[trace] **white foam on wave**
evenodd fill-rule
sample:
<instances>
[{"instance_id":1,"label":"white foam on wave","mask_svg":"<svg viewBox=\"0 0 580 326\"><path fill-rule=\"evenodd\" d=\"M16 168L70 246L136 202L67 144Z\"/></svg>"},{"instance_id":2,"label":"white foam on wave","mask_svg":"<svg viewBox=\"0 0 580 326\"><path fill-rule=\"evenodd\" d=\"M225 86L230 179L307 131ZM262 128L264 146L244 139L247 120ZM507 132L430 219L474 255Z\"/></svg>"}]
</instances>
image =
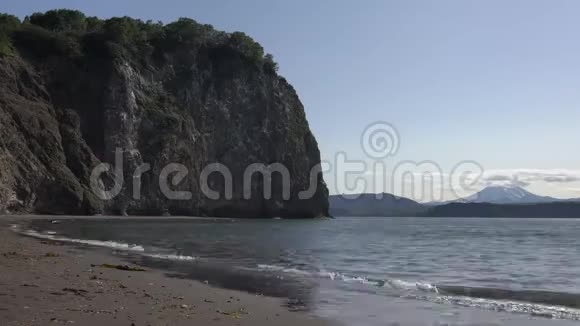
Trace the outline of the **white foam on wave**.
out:
<instances>
[{"instance_id":1,"label":"white foam on wave","mask_svg":"<svg viewBox=\"0 0 580 326\"><path fill-rule=\"evenodd\" d=\"M349 283L358 283L372 285L378 285L378 282L374 281L371 281L366 278L358 276L349 276L336 272L323 271L315 272L310 272L294 268L284 267L280 266L263 264L258 264L258 270L267 271L280 272L298 275L314 276L315 277L326 278L335 281L341 281Z\"/></svg>"},{"instance_id":2,"label":"white foam on wave","mask_svg":"<svg viewBox=\"0 0 580 326\"><path fill-rule=\"evenodd\" d=\"M143 254L144 256L156 259L166 260L179 261L194 261L198 259L197 257L183 255L169 254Z\"/></svg>"},{"instance_id":3,"label":"white foam on wave","mask_svg":"<svg viewBox=\"0 0 580 326\"><path fill-rule=\"evenodd\" d=\"M382 287L389 285L389 287L400 290L404 289L411 290L417 290L423 292L438 293L438 290L436 286L428 283L416 282L409 282L401 280L374 280L359 276L349 276L338 272L326 271L310 272L294 268L273 265L259 264L257 266L257 270L275 272L279 272L303 276L310 276L329 279L333 281L341 281L347 283L358 283L371 286Z\"/></svg>"},{"instance_id":4,"label":"white foam on wave","mask_svg":"<svg viewBox=\"0 0 580 326\"><path fill-rule=\"evenodd\" d=\"M436 286L428 283L424 283L418 282L416 284L416 288L421 291L430 292L439 293L439 292Z\"/></svg>"},{"instance_id":5,"label":"white foam on wave","mask_svg":"<svg viewBox=\"0 0 580 326\"><path fill-rule=\"evenodd\" d=\"M305 271L294 268L290 268L279 266L263 264L259 264L258 267L259 270L274 271L282 272L291 274L304 275L313 275L309 272Z\"/></svg>"},{"instance_id":6,"label":"white foam on wave","mask_svg":"<svg viewBox=\"0 0 580 326\"><path fill-rule=\"evenodd\" d=\"M428 301L440 304L451 304L459 306L475 308L496 311L503 311L511 313L526 314L537 317L574 320L580 320L580 310L566 307L515 301L477 298L461 296L453 296L443 295L423 297L410 295L403 297Z\"/></svg>"},{"instance_id":7,"label":"white foam on wave","mask_svg":"<svg viewBox=\"0 0 580 326\"><path fill-rule=\"evenodd\" d=\"M436 286L432 284L421 282L410 282L397 279L389 279L385 281L385 286L387 285L392 288L396 289L417 290L424 292L439 293L439 292Z\"/></svg>"},{"instance_id":8,"label":"white foam on wave","mask_svg":"<svg viewBox=\"0 0 580 326\"><path fill-rule=\"evenodd\" d=\"M145 253L144 247L140 245L123 243L112 241L89 240L69 238L56 235L56 232L52 231L48 231L41 233L34 230L23 230L17 225L12 225L11 228L15 231L20 233L20 234L40 239L72 243L88 245L93 246L110 248L118 250L127 251L138 252L147 257L164 260L183 261L194 261L198 258L191 256L173 254Z\"/></svg>"},{"instance_id":9,"label":"white foam on wave","mask_svg":"<svg viewBox=\"0 0 580 326\"><path fill-rule=\"evenodd\" d=\"M112 249L127 251L144 252L143 246L132 244L123 243L112 241L89 240L68 238L55 235L55 234L44 233L40 233L36 231L32 230L26 230L20 232L21 234L32 237L41 239L64 242L82 244L100 247L114 248Z\"/></svg>"},{"instance_id":10,"label":"white foam on wave","mask_svg":"<svg viewBox=\"0 0 580 326\"><path fill-rule=\"evenodd\" d=\"M334 281L342 281L348 283L358 283L367 285L378 286L380 285L380 282L367 279L368 278L357 276L352 277L336 272L332 272L322 271L318 273L319 276L324 278L328 278Z\"/></svg>"},{"instance_id":11,"label":"white foam on wave","mask_svg":"<svg viewBox=\"0 0 580 326\"><path fill-rule=\"evenodd\" d=\"M580 320L580 310L565 307L514 301L477 298L473 297L442 295L434 284L423 282L414 282L397 279L387 279L383 281L370 280L363 277L350 277L337 272L320 271L318 272L309 272L301 270L279 266L262 264L258 266L257 270L288 273L302 275L325 278L335 281L341 281L349 283L358 283L394 289L400 291L400 297L405 298L432 302L439 304L449 304L459 306L477 308L486 310L503 311L513 313L526 314L537 317L564 319L575 320Z\"/></svg>"}]
</instances>

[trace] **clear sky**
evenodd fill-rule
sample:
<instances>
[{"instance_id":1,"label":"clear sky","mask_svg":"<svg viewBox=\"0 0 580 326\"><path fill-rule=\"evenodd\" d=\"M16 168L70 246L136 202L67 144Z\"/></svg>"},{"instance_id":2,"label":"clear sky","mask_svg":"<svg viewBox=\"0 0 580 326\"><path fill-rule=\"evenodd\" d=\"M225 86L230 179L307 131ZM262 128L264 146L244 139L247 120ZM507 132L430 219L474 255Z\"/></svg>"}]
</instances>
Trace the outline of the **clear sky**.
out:
<instances>
[{"instance_id":1,"label":"clear sky","mask_svg":"<svg viewBox=\"0 0 580 326\"><path fill-rule=\"evenodd\" d=\"M485 176L477 187L498 181L522 184L535 193L560 197L580 197L580 2L575 0L487 0L483 1L449 0L350 1L328 0L259 1L215 0L210 1L170 0L110 1L21 0L2 2L0 10L23 17L33 12L57 8L74 8L102 18L126 15L138 18L169 22L179 17L189 17L227 31L244 31L261 43L280 63L280 71L296 88L305 106L310 125L319 142L323 159L333 161L337 152L344 151L350 159L370 159L364 155L360 144L361 134L366 126L376 121L388 121L398 130L400 143L397 155L388 159L387 165L391 167L404 160L437 162L443 173L449 173L454 165L463 160L474 160L485 168ZM327 173L326 178L332 193L349 191L340 185L333 173ZM365 178L375 178L377 174L367 173Z\"/></svg>"}]
</instances>

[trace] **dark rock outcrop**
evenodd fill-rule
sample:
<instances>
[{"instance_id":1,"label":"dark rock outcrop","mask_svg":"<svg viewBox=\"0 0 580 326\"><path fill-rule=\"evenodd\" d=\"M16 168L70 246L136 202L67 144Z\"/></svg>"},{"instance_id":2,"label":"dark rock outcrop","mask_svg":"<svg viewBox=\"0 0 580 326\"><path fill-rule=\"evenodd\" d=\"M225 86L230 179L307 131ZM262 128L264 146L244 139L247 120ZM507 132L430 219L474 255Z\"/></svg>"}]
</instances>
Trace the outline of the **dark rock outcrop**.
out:
<instances>
[{"instance_id":1,"label":"dark rock outcrop","mask_svg":"<svg viewBox=\"0 0 580 326\"><path fill-rule=\"evenodd\" d=\"M77 43L79 50L73 54L37 49L38 43L26 39L27 22L21 30L11 32L12 53L0 55L0 211L54 214L79 214L192 215L254 217L315 217L328 215L328 192L320 173L315 173L320 160L317 143L309 128L302 105L292 86L271 69L248 58L242 51L231 45L231 34L220 33L209 41L163 47L161 42L150 40L136 50L124 44L100 38L105 32L84 32L66 36ZM121 154L124 182L120 193L109 200L103 200L91 184L91 172L101 163L115 164L116 150ZM256 173L250 182L251 198L244 198L244 171L253 163L271 164L279 163L289 170L289 198L284 198L282 174L273 173L271 199L264 198L264 178ZM159 187L159 176L169 163L179 163L187 168L188 175L178 184L169 183L170 189L190 192L192 198L168 199ZM208 186L220 194L220 199L211 199L201 190L200 177L205 167L213 163L220 163L231 171L233 183L231 198L225 198L228 186L223 175L213 173L208 176ZM141 175L141 190L136 198L133 189L134 172L146 162L151 169ZM100 176L101 186L111 190L113 178L111 171ZM298 193L316 186L312 196L302 199ZM168 39L166 27L163 40Z\"/></svg>"}]
</instances>

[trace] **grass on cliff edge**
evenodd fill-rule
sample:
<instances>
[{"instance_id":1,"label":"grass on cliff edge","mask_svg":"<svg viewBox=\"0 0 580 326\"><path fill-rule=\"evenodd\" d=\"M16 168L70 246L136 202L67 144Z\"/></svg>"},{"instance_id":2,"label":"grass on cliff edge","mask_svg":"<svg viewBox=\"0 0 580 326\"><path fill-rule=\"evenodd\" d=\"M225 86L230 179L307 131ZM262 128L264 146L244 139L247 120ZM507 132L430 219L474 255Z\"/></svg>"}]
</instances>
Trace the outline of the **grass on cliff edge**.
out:
<instances>
[{"instance_id":1,"label":"grass on cliff edge","mask_svg":"<svg viewBox=\"0 0 580 326\"><path fill-rule=\"evenodd\" d=\"M166 25L160 22L144 21L127 17L117 17L104 20L94 17L87 17L81 11L62 9L29 15L22 22L15 16L0 13L0 56L14 55L15 49L23 49L39 56L59 55L64 56L97 55L115 58L135 59L147 55L153 55L180 48L194 48L202 46L232 50L249 62L261 68L266 72L275 74L279 68L271 54L265 54L263 47L243 32L228 33L216 30L210 25L197 23L194 19L182 18Z\"/></svg>"}]
</instances>

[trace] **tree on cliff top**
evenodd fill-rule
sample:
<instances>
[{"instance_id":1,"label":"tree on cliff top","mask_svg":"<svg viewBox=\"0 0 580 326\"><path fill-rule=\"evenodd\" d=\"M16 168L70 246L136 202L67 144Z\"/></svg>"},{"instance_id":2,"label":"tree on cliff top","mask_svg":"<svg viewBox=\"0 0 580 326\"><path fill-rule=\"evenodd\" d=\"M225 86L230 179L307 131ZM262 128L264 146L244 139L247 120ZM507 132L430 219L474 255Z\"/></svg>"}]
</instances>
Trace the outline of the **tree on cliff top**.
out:
<instances>
[{"instance_id":1,"label":"tree on cliff top","mask_svg":"<svg viewBox=\"0 0 580 326\"><path fill-rule=\"evenodd\" d=\"M211 25L201 24L190 18L182 18L166 25L160 22L144 21L127 17L118 17L102 20L95 17L89 17L77 10L60 9L39 13L35 13L25 19L22 25L16 16L0 15L0 54L12 53L13 43L40 56L57 55L81 56L93 53L115 57L140 60L155 52L160 53L189 47L227 48L269 73L275 74L278 68L271 54L266 54L261 45L243 32L228 33L217 31Z\"/></svg>"},{"instance_id":2,"label":"tree on cliff top","mask_svg":"<svg viewBox=\"0 0 580 326\"><path fill-rule=\"evenodd\" d=\"M64 9L60 9L56 10L51 10L44 13L35 13L30 16L25 18L25 22L35 25L54 32L84 32L86 27L86 16L80 11Z\"/></svg>"},{"instance_id":3,"label":"tree on cliff top","mask_svg":"<svg viewBox=\"0 0 580 326\"><path fill-rule=\"evenodd\" d=\"M16 17L11 15L5 14L0 14L0 56L4 55L8 55L12 53L13 49L12 50L12 45L10 39L10 34L16 29L20 27L21 21Z\"/></svg>"}]
</instances>

